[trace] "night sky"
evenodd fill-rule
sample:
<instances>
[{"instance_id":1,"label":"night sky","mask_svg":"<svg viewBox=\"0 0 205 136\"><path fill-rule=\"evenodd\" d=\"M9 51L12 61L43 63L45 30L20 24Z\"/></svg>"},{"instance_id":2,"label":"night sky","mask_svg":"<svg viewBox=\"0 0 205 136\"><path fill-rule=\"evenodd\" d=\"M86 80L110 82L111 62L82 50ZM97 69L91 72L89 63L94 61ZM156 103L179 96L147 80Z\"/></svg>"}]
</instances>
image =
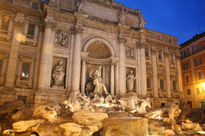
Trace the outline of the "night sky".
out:
<instances>
[{"instance_id":1,"label":"night sky","mask_svg":"<svg viewBox=\"0 0 205 136\"><path fill-rule=\"evenodd\" d=\"M145 27L153 30L168 34L174 36L178 38L178 43L180 44L188 40L194 36L194 35L199 34L203 32L205 32L205 0L115 0L115 2L121 3L126 6L132 8L141 10L147 23Z\"/></svg>"}]
</instances>

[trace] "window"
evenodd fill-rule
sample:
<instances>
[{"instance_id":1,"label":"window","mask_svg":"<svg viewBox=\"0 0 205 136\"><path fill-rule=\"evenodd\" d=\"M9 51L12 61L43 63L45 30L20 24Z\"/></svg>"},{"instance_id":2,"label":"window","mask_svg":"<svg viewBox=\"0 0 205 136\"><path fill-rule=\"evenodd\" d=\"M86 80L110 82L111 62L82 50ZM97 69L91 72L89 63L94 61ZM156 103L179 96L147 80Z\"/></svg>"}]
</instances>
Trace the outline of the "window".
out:
<instances>
[{"instance_id":1,"label":"window","mask_svg":"<svg viewBox=\"0 0 205 136\"><path fill-rule=\"evenodd\" d=\"M192 107L192 102L191 101L187 101L187 103L190 107L191 109Z\"/></svg>"},{"instance_id":2,"label":"window","mask_svg":"<svg viewBox=\"0 0 205 136\"><path fill-rule=\"evenodd\" d=\"M172 81L172 86L173 90L177 90L177 86L176 81Z\"/></svg>"},{"instance_id":3,"label":"window","mask_svg":"<svg viewBox=\"0 0 205 136\"><path fill-rule=\"evenodd\" d=\"M202 80L202 72L200 70L197 74L198 76L198 80Z\"/></svg>"},{"instance_id":4,"label":"window","mask_svg":"<svg viewBox=\"0 0 205 136\"><path fill-rule=\"evenodd\" d=\"M185 63L184 64L184 70L187 70L189 67L189 63L187 62Z\"/></svg>"},{"instance_id":5,"label":"window","mask_svg":"<svg viewBox=\"0 0 205 136\"><path fill-rule=\"evenodd\" d=\"M175 55L173 53L171 56L171 62L174 63L175 63Z\"/></svg>"},{"instance_id":6,"label":"window","mask_svg":"<svg viewBox=\"0 0 205 136\"><path fill-rule=\"evenodd\" d=\"M187 89L187 95L191 95L191 90L189 89Z\"/></svg>"},{"instance_id":7,"label":"window","mask_svg":"<svg viewBox=\"0 0 205 136\"><path fill-rule=\"evenodd\" d=\"M190 82L189 81L189 75L186 75L185 78L186 83Z\"/></svg>"},{"instance_id":8,"label":"window","mask_svg":"<svg viewBox=\"0 0 205 136\"><path fill-rule=\"evenodd\" d=\"M30 67L30 63L24 62L23 61L22 65L21 78L19 79L24 80L29 80L29 76L31 75L29 75Z\"/></svg>"},{"instance_id":9,"label":"window","mask_svg":"<svg viewBox=\"0 0 205 136\"><path fill-rule=\"evenodd\" d=\"M197 94L200 94L200 89L198 88L196 88L197 92Z\"/></svg>"},{"instance_id":10,"label":"window","mask_svg":"<svg viewBox=\"0 0 205 136\"><path fill-rule=\"evenodd\" d=\"M160 79L160 89L163 90L165 89L164 84L164 80L162 79Z\"/></svg>"},{"instance_id":11,"label":"window","mask_svg":"<svg viewBox=\"0 0 205 136\"><path fill-rule=\"evenodd\" d=\"M187 53L185 49L184 53L184 57L187 57Z\"/></svg>"},{"instance_id":12,"label":"window","mask_svg":"<svg viewBox=\"0 0 205 136\"><path fill-rule=\"evenodd\" d=\"M9 26L10 16L4 15L3 14L0 24L1 22L1 30L8 31Z\"/></svg>"},{"instance_id":13,"label":"window","mask_svg":"<svg viewBox=\"0 0 205 136\"><path fill-rule=\"evenodd\" d=\"M145 48L145 56L148 57L149 57L149 49L147 48Z\"/></svg>"},{"instance_id":14,"label":"window","mask_svg":"<svg viewBox=\"0 0 205 136\"><path fill-rule=\"evenodd\" d=\"M159 35L157 35L157 39L160 40L161 38L161 36Z\"/></svg>"},{"instance_id":15,"label":"window","mask_svg":"<svg viewBox=\"0 0 205 136\"><path fill-rule=\"evenodd\" d=\"M33 39L34 38L35 30L35 24L29 24L28 27L27 36L28 38L32 38Z\"/></svg>"},{"instance_id":16,"label":"window","mask_svg":"<svg viewBox=\"0 0 205 136\"><path fill-rule=\"evenodd\" d=\"M149 78L147 78L147 88L150 89L151 87L151 79Z\"/></svg>"},{"instance_id":17,"label":"window","mask_svg":"<svg viewBox=\"0 0 205 136\"><path fill-rule=\"evenodd\" d=\"M158 54L158 59L162 60L162 51L159 51Z\"/></svg>"},{"instance_id":18,"label":"window","mask_svg":"<svg viewBox=\"0 0 205 136\"><path fill-rule=\"evenodd\" d=\"M161 103L161 107L165 107L166 105L166 103Z\"/></svg>"},{"instance_id":19,"label":"window","mask_svg":"<svg viewBox=\"0 0 205 136\"><path fill-rule=\"evenodd\" d=\"M32 8L34 9L38 9L38 3L34 2L32 2Z\"/></svg>"},{"instance_id":20,"label":"window","mask_svg":"<svg viewBox=\"0 0 205 136\"><path fill-rule=\"evenodd\" d=\"M169 39L169 43L172 43L172 39Z\"/></svg>"},{"instance_id":21,"label":"window","mask_svg":"<svg viewBox=\"0 0 205 136\"><path fill-rule=\"evenodd\" d=\"M195 53L199 52L199 46L197 44L195 47Z\"/></svg>"},{"instance_id":22,"label":"window","mask_svg":"<svg viewBox=\"0 0 205 136\"><path fill-rule=\"evenodd\" d=\"M201 65L201 58L196 58L195 61L195 66L197 66Z\"/></svg>"}]
</instances>

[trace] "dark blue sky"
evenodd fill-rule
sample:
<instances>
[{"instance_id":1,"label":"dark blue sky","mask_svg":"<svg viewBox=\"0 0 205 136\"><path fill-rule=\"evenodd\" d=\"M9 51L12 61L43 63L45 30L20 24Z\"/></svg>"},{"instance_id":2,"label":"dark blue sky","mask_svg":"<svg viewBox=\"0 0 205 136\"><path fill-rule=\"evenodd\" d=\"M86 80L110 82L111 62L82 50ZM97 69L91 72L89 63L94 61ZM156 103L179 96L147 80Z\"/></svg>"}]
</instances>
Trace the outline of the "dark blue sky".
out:
<instances>
[{"instance_id":1,"label":"dark blue sky","mask_svg":"<svg viewBox=\"0 0 205 136\"><path fill-rule=\"evenodd\" d=\"M178 37L178 43L180 44L188 40L194 36L195 34L205 32L205 0L115 0L116 2L121 3L126 6L136 9L141 9L143 15L147 23L145 27L154 30L174 36Z\"/></svg>"}]
</instances>

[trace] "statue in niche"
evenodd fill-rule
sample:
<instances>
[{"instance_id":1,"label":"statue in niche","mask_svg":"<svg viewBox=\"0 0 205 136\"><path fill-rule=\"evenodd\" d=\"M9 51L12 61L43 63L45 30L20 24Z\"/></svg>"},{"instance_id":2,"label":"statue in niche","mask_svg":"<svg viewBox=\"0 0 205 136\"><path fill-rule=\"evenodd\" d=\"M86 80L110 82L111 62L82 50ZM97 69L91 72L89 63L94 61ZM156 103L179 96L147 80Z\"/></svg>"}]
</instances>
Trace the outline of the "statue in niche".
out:
<instances>
[{"instance_id":1,"label":"statue in niche","mask_svg":"<svg viewBox=\"0 0 205 136\"><path fill-rule=\"evenodd\" d=\"M56 34L55 43L65 47L68 41L68 33L66 31L58 30L57 29Z\"/></svg>"},{"instance_id":2,"label":"statue in niche","mask_svg":"<svg viewBox=\"0 0 205 136\"><path fill-rule=\"evenodd\" d=\"M133 73L133 70L130 70L130 73L128 74L126 79L127 83L127 91L129 92L133 92L134 90L134 82L136 79L136 78Z\"/></svg>"},{"instance_id":3,"label":"statue in niche","mask_svg":"<svg viewBox=\"0 0 205 136\"><path fill-rule=\"evenodd\" d=\"M94 88L93 95L94 97L94 95L103 96L107 96L108 94L107 88L106 87L104 83L103 84L103 79L101 77L101 66L98 67L90 72L89 75L89 76L93 81Z\"/></svg>"},{"instance_id":4,"label":"statue in niche","mask_svg":"<svg viewBox=\"0 0 205 136\"><path fill-rule=\"evenodd\" d=\"M65 78L64 80L65 74L65 70L64 66L63 61L59 61L59 62L55 67L53 70L52 76L53 80L53 86L51 87L64 88L64 84L66 84L64 82Z\"/></svg>"}]
</instances>

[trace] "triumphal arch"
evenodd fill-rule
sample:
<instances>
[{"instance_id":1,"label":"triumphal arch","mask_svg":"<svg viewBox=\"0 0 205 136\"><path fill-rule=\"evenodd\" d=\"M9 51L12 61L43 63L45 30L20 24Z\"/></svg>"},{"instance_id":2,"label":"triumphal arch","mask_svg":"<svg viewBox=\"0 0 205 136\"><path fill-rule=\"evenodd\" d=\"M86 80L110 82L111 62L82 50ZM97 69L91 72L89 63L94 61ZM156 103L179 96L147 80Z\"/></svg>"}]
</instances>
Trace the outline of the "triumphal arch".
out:
<instances>
[{"instance_id":1,"label":"triumphal arch","mask_svg":"<svg viewBox=\"0 0 205 136\"><path fill-rule=\"evenodd\" d=\"M108 93L114 96L121 96L131 92L136 94L140 97L150 97L153 105L157 107L163 106L173 101L178 102L182 89L180 58L179 49L177 43L177 38L172 36L148 29L145 26L146 22L140 10L129 8L112 0L48 0L40 2L36 0L27 1L23 0L3 0L0 4L0 16L1 20L0 27L0 73L0 97L1 103L13 100L20 99L29 104L39 104L51 101L61 101L73 91L79 91L88 95L95 93L102 95Z\"/></svg>"}]
</instances>

